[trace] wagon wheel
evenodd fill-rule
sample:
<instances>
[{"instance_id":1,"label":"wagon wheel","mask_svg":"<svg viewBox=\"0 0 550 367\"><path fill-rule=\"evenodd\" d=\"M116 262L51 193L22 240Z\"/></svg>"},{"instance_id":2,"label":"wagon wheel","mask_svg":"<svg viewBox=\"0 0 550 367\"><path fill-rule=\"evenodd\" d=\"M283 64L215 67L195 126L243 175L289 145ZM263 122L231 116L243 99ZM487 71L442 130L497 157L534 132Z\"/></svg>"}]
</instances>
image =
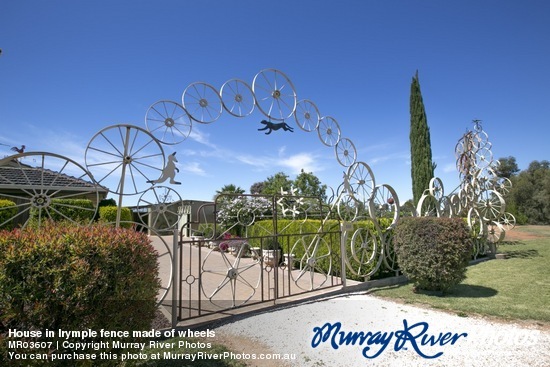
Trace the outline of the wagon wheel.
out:
<instances>
[{"instance_id":1,"label":"wagon wheel","mask_svg":"<svg viewBox=\"0 0 550 367\"><path fill-rule=\"evenodd\" d=\"M250 86L244 81L237 79L231 79L223 84L220 90L221 97L223 106L227 112L236 117L244 117L249 115L254 111L255 105L255 101L254 94Z\"/></svg>"},{"instance_id":2,"label":"wagon wheel","mask_svg":"<svg viewBox=\"0 0 550 367\"><path fill-rule=\"evenodd\" d=\"M356 229L352 236L348 254L346 254L345 261L348 268L352 273L358 276L369 276L375 273L380 264L380 259L381 251L379 242L375 232L368 228L364 227Z\"/></svg>"},{"instance_id":3,"label":"wagon wheel","mask_svg":"<svg viewBox=\"0 0 550 367\"><path fill-rule=\"evenodd\" d=\"M94 219L97 210L96 206L99 201L99 188L88 171L78 163L66 157L56 154L40 152L28 152L10 156L0 160L0 184L5 188L0 197L12 201L15 205L0 207L0 228L12 228L18 226L25 227L30 224L40 226L47 220L66 220L76 224L87 225L91 224ZM34 168L20 161L28 160L37 164ZM90 201L66 201L70 199L78 199L84 197ZM10 193L11 189L23 192L24 196L19 193Z\"/></svg>"},{"instance_id":4,"label":"wagon wheel","mask_svg":"<svg viewBox=\"0 0 550 367\"><path fill-rule=\"evenodd\" d=\"M515 227L516 223L516 220L512 213L506 212L505 212L499 220L498 223L507 231L511 230Z\"/></svg>"},{"instance_id":5,"label":"wagon wheel","mask_svg":"<svg viewBox=\"0 0 550 367\"><path fill-rule=\"evenodd\" d=\"M357 152L355 147L351 140L344 138L339 141L336 145L335 150L336 156L338 161L342 166L347 167L351 166L352 164L356 162Z\"/></svg>"},{"instance_id":6,"label":"wagon wheel","mask_svg":"<svg viewBox=\"0 0 550 367\"><path fill-rule=\"evenodd\" d=\"M294 113L295 119L299 127L306 132L310 132L316 130L318 126L321 117L319 112L315 104L308 100L302 100L297 103L296 108Z\"/></svg>"},{"instance_id":7,"label":"wagon wheel","mask_svg":"<svg viewBox=\"0 0 550 367\"><path fill-rule=\"evenodd\" d=\"M447 196L443 196L439 201L439 209L440 217L444 217L449 218L453 216L453 203L451 202L451 198Z\"/></svg>"},{"instance_id":8,"label":"wagon wheel","mask_svg":"<svg viewBox=\"0 0 550 367\"><path fill-rule=\"evenodd\" d=\"M337 211L339 218L343 221L349 221L347 222L355 221L359 213L360 208L359 207L360 203L357 202L353 197L348 194L343 194L339 199L337 205Z\"/></svg>"},{"instance_id":9,"label":"wagon wheel","mask_svg":"<svg viewBox=\"0 0 550 367\"><path fill-rule=\"evenodd\" d=\"M417 204L416 211L417 216L439 216L439 205L438 201L432 195L423 194Z\"/></svg>"},{"instance_id":10,"label":"wagon wheel","mask_svg":"<svg viewBox=\"0 0 550 367\"><path fill-rule=\"evenodd\" d=\"M145 122L147 130L161 142L168 145L172 145L180 143L188 137L192 128L192 122L184 107L177 103L172 101L159 101L150 106L146 113Z\"/></svg>"},{"instance_id":11,"label":"wagon wheel","mask_svg":"<svg viewBox=\"0 0 550 367\"><path fill-rule=\"evenodd\" d=\"M255 97L257 106L261 112L269 118L274 120L283 121L291 116L295 110L297 102L297 96L293 84L287 76L279 70L273 69L265 69L256 74L253 80L252 87Z\"/></svg>"},{"instance_id":12,"label":"wagon wheel","mask_svg":"<svg viewBox=\"0 0 550 367\"><path fill-rule=\"evenodd\" d=\"M170 247L163 237L155 229L148 226L144 226L150 234L151 244L157 252L157 262L159 265L160 290L157 296L157 306L163 302L167 295L169 290L172 286L173 256ZM125 223L132 226L136 225L141 226L141 224L133 222L119 222L123 227Z\"/></svg>"},{"instance_id":13,"label":"wagon wheel","mask_svg":"<svg viewBox=\"0 0 550 367\"><path fill-rule=\"evenodd\" d=\"M144 192L139 199L137 205L137 209L138 215L142 223L146 224L155 229L162 230L172 229L176 227L179 221L180 216L176 207L182 200L179 194L174 190L168 187L162 186L154 186ZM148 219L148 223L146 223L147 217Z\"/></svg>"},{"instance_id":14,"label":"wagon wheel","mask_svg":"<svg viewBox=\"0 0 550 367\"><path fill-rule=\"evenodd\" d=\"M372 220L378 225L380 218L387 218L391 219L390 225L383 229L388 230L392 228L396 225L399 216L399 200L396 192L390 185L384 184L375 187L371 200L369 202L369 210Z\"/></svg>"},{"instance_id":15,"label":"wagon wheel","mask_svg":"<svg viewBox=\"0 0 550 367\"><path fill-rule=\"evenodd\" d=\"M299 273L291 273L291 277L298 288L305 290L312 290L320 288L327 282L332 271L332 255L330 247L326 241L317 235L315 235L312 240L308 240L312 236L304 236L295 242L291 251L292 254L302 254L299 259L295 259L299 264Z\"/></svg>"},{"instance_id":16,"label":"wagon wheel","mask_svg":"<svg viewBox=\"0 0 550 367\"><path fill-rule=\"evenodd\" d=\"M476 158L476 163L475 161L476 166L478 169L482 169L488 167L492 164L493 160L493 156L491 151L490 149L486 147L481 147L483 148L478 149L475 154Z\"/></svg>"},{"instance_id":17,"label":"wagon wheel","mask_svg":"<svg viewBox=\"0 0 550 367\"><path fill-rule=\"evenodd\" d=\"M346 191L356 200L361 203L366 207L373 193L375 185L375 180L371 169L365 162L356 162L349 167L346 174L345 173L344 182Z\"/></svg>"},{"instance_id":18,"label":"wagon wheel","mask_svg":"<svg viewBox=\"0 0 550 367\"><path fill-rule=\"evenodd\" d=\"M503 226L499 223L494 221L487 226L487 240L493 244L499 242L503 240L505 236L505 230Z\"/></svg>"},{"instance_id":19,"label":"wagon wheel","mask_svg":"<svg viewBox=\"0 0 550 367\"><path fill-rule=\"evenodd\" d=\"M182 97L182 102L183 106L192 119L200 123L208 124L217 120L220 116L223 110L221 98L216 89L207 83L197 82L189 85L184 91Z\"/></svg>"},{"instance_id":20,"label":"wagon wheel","mask_svg":"<svg viewBox=\"0 0 550 367\"><path fill-rule=\"evenodd\" d=\"M451 216L458 215L460 215L461 212L460 199L458 194L454 194L449 197L449 201L450 209Z\"/></svg>"},{"instance_id":21,"label":"wagon wheel","mask_svg":"<svg viewBox=\"0 0 550 367\"><path fill-rule=\"evenodd\" d=\"M498 177L492 166L487 166L478 170L477 170L475 174L474 181L481 190L479 191L489 189L494 189Z\"/></svg>"},{"instance_id":22,"label":"wagon wheel","mask_svg":"<svg viewBox=\"0 0 550 367\"><path fill-rule=\"evenodd\" d=\"M131 195L144 192L150 186L150 182L159 178L164 167L165 161L164 152L158 140L153 137L149 132L136 126L119 124L105 128L92 137L85 151L85 160L86 166L98 184L109 187L116 187L116 189L109 189L110 192L122 195Z\"/></svg>"},{"instance_id":23,"label":"wagon wheel","mask_svg":"<svg viewBox=\"0 0 550 367\"><path fill-rule=\"evenodd\" d=\"M262 272L260 266L260 260L258 259L251 262L245 261L242 256L247 246L241 246L234 259L229 259L227 253L218 249L213 249L209 251L202 263L202 267L200 287L202 292L209 301L214 305L221 308L233 308L245 304L255 295L256 291L260 285ZM219 255L222 260L220 265Z\"/></svg>"},{"instance_id":24,"label":"wagon wheel","mask_svg":"<svg viewBox=\"0 0 550 367\"><path fill-rule=\"evenodd\" d=\"M387 268L393 271L399 271L399 266L397 262L397 254L395 250L394 241L394 235L393 231L389 231L383 234L384 238L384 262Z\"/></svg>"},{"instance_id":25,"label":"wagon wheel","mask_svg":"<svg viewBox=\"0 0 550 367\"><path fill-rule=\"evenodd\" d=\"M501 217L504 213L505 207L505 202L503 198L497 191L491 190L485 190L480 193L479 200L476 204L477 209L484 220L488 221L492 221L496 220Z\"/></svg>"},{"instance_id":26,"label":"wagon wheel","mask_svg":"<svg viewBox=\"0 0 550 367\"><path fill-rule=\"evenodd\" d=\"M439 200L444 196L444 189L442 181L437 177L435 177L430 180L429 185L429 191L430 195Z\"/></svg>"},{"instance_id":27,"label":"wagon wheel","mask_svg":"<svg viewBox=\"0 0 550 367\"><path fill-rule=\"evenodd\" d=\"M468 226L472 234L476 238L482 238L486 236L487 231L485 222L481 216L478 210L474 208L470 208L468 212L467 218Z\"/></svg>"},{"instance_id":28,"label":"wagon wheel","mask_svg":"<svg viewBox=\"0 0 550 367\"><path fill-rule=\"evenodd\" d=\"M510 191L512 187L512 183L509 179L505 177L502 177L495 180L494 184L493 189L500 193L501 195L505 196Z\"/></svg>"},{"instance_id":29,"label":"wagon wheel","mask_svg":"<svg viewBox=\"0 0 550 367\"><path fill-rule=\"evenodd\" d=\"M339 126L337 122L334 118L327 116L320 118L317 129L319 138L324 145L331 147L336 145L340 140L340 136L341 132Z\"/></svg>"}]
</instances>

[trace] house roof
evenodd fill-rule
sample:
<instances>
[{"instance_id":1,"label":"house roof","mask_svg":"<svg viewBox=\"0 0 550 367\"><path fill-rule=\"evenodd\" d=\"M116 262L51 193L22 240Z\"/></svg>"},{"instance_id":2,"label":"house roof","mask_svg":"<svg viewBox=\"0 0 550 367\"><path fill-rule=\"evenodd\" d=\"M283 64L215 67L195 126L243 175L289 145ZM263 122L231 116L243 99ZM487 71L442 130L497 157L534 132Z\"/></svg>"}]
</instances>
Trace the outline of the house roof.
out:
<instances>
[{"instance_id":1,"label":"house roof","mask_svg":"<svg viewBox=\"0 0 550 367\"><path fill-rule=\"evenodd\" d=\"M42 188L52 190L77 191L91 191L108 192L107 188L92 183L84 179L85 173L80 177L76 177L63 173L39 167L34 167L18 162L10 161L7 165L0 165L0 189L17 189Z\"/></svg>"}]
</instances>

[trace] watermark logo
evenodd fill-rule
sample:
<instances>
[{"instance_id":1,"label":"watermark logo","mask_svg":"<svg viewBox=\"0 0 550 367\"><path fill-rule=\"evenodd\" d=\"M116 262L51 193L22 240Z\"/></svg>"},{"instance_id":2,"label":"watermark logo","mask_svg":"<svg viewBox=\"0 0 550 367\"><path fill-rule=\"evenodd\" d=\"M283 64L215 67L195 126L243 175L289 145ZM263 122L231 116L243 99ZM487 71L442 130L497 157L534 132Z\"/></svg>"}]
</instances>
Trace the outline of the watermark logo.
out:
<instances>
[{"instance_id":1,"label":"watermark logo","mask_svg":"<svg viewBox=\"0 0 550 367\"><path fill-rule=\"evenodd\" d=\"M393 348L395 352L410 347L419 355L424 358L431 359L437 358L444 354L440 351L431 355L424 352L427 347L453 345L462 338L466 338L468 333L456 333L450 332L435 334L428 334L429 324L426 322L420 322L410 325L406 319L403 320L403 329L389 332L375 331L343 331L342 326L340 322L330 323L326 323L322 326L313 328L314 334L311 343L312 348L316 348L322 343L329 343L332 348L336 350L342 346L357 345L363 347L362 352L363 357L370 359L376 358L384 352L385 349L393 343Z\"/></svg>"}]
</instances>

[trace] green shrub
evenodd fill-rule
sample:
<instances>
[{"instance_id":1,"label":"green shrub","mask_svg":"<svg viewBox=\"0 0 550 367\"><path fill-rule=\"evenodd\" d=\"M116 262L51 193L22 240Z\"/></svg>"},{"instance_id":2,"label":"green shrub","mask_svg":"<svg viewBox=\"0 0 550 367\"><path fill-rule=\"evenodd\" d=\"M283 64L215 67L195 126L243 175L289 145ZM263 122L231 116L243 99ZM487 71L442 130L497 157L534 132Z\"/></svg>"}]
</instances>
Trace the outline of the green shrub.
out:
<instances>
[{"instance_id":1,"label":"green shrub","mask_svg":"<svg viewBox=\"0 0 550 367\"><path fill-rule=\"evenodd\" d=\"M0 199L0 229L10 229L14 226L10 219L14 217L18 212L16 205L13 201L5 199Z\"/></svg>"},{"instance_id":2,"label":"green shrub","mask_svg":"<svg viewBox=\"0 0 550 367\"><path fill-rule=\"evenodd\" d=\"M117 212L118 206L104 206L99 208L100 217L100 221L106 223L116 223ZM121 210L120 221L126 223L121 223L120 227L129 228L132 226L132 223L128 223L133 221L133 217L132 213L130 209L126 207L122 207Z\"/></svg>"},{"instance_id":3,"label":"green shrub","mask_svg":"<svg viewBox=\"0 0 550 367\"><path fill-rule=\"evenodd\" d=\"M69 221L87 225L91 223L96 213L96 209L92 201L88 199L57 199L53 198L47 207L40 209L33 207L30 210L30 219L29 224L32 226L36 226L46 220L52 220L56 222Z\"/></svg>"},{"instance_id":4,"label":"green shrub","mask_svg":"<svg viewBox=\"0 0 550 367\"><path fill-rule=\"evenodd\" d=\"M158 274L157 254L146 235L130 230L112 227L98 224L90 227L69 226L65 224L47 222L40 228L29 228L10 231L0 231L0 340L6 340L7 329L30 330L116 330L125 331L150 329L156 308L156 298L160 285ZM0 349L5 348L5 343L0 343ZM46 353L52 350L40 351Z\"/></svg>"},{"instance_id":5,"label":"green shrub","mask_svg":"<svg viewBox=\"0 0 550 367\"><path fill-rule=\"evenodd\" d=\"M445 291L458 284L465 279L465 271L472 253L472 239L467 226L462 218L413 217L411 218L402 218L396 226L394 240L395 249L401 270L415 285L416 289L439 291Z\"/></svg>"}]
</instances>

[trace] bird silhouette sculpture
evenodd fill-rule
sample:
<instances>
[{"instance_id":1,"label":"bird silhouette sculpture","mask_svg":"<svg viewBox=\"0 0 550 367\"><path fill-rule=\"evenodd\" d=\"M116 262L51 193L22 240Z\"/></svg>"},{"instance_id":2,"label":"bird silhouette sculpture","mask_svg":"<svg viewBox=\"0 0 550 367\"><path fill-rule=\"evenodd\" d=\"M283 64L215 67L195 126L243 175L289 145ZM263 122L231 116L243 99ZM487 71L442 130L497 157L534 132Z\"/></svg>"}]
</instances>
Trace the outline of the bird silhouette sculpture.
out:
<instances>
[{"instance_id":1,"label":"bird silhouette sculpture","mask_svg":"<svg viewBox=\"0 0 550 367\"><path fill-rule=\"evenodd\" d=\"M274 123L270 121L263 120L259 123L266 125L265 127L258 129L258 131L260 131L269 130L264 134L269 135L273 130L277 131L275 130L283 129L284 131L288 131L293 132L293 128L284 122L280 123Z\"/></svg>"},{"instance_id":2,"label":"bird silhouette sculpture","mask_svg":"<svg viewBox=\"0 0 550 367\"><path fill-rule=\"evenodd\" d=\"M18 153L24 153L26 146L24 145L22 145L21 148L16 147L12 147L11 150Z\"/></svg>"}]
</instances>

